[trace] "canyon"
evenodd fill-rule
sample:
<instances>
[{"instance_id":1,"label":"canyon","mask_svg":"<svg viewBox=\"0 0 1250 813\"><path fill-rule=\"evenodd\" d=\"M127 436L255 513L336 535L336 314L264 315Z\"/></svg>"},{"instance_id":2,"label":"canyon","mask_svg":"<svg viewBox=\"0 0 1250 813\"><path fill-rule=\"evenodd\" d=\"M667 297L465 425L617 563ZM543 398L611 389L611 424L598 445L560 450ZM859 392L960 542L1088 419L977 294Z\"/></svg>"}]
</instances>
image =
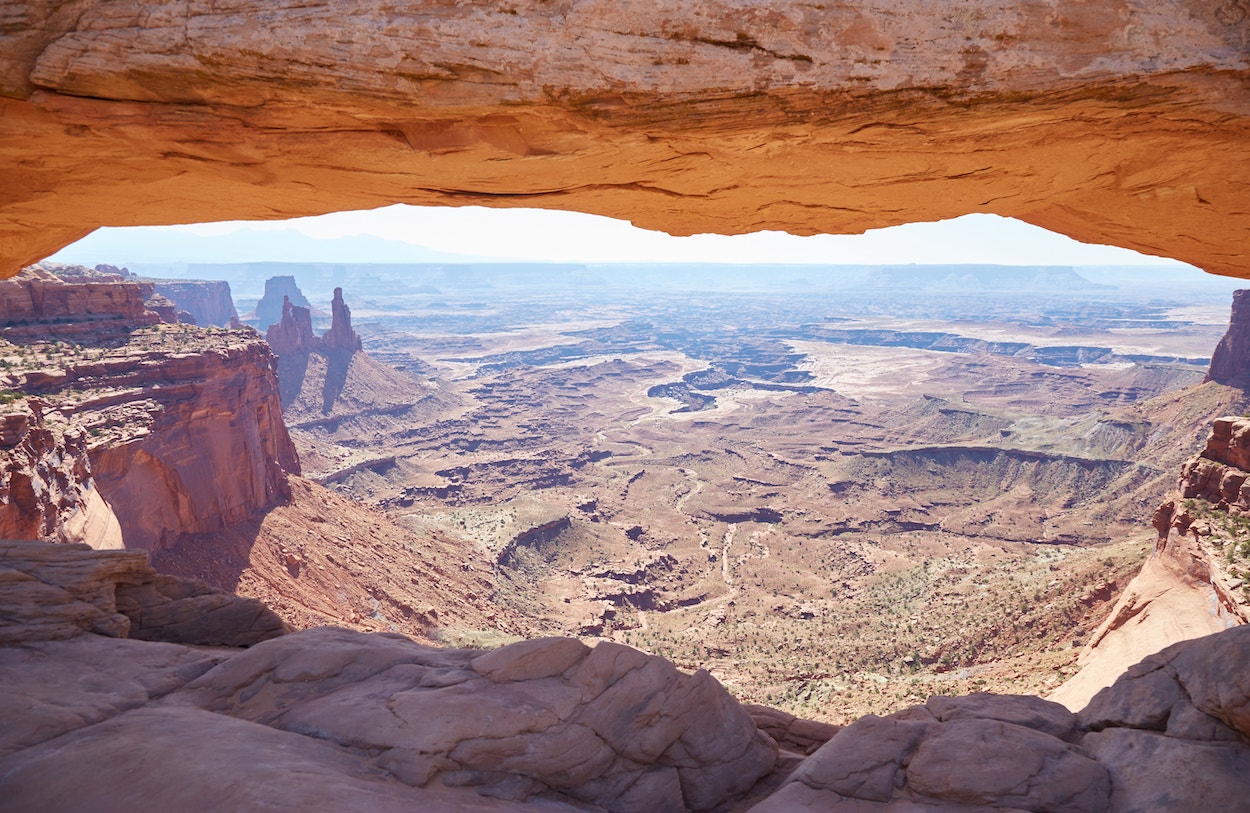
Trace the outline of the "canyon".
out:
<instances>
[{"instance_id":1,"label":"canyon","mask_svg":"<svg viewBox=\"0 0 1250 813\"><path fill-rule=\"evenodd\" d=\"M787 810L849 798L882 810L894 803L1101 811L1156 805L1176 788L1124 751L1142 749L1201 767L1203 786L1175 796L1180 809L1215 797L1236 810L1248 749L1234 707L1223 705L1222 671L1245 654L1240 628L1202 640L1196 627L1146 636L1132 625L1174 609L1149 569L1188 573L1190 591L1222 590L1226 624L1247 618L1240 516L1250 419L1219 419L1204 451L1188 463L1177 435L1201 436L1211 417L1245 402L1241 391L1204 377L1183 348L1215 340L1219 325L1173 324L1168 303L1105 302L1105 335L1146 323L1091 365L1021 321L952 322L946 339L899 325L882 332L810 324L786 296L781 325L761 293L715 298L638 318L595 295L620 326L583 302L566 302L581 324L551 318L520 331L500 299L490 327L449 293L425 294L443 325L401 320L393 301L356 304L371 331L361 336L340 287L329 301L329 329L317 337L310 312L287 302L269 340L302 367L295 388L256 331L164 323L127 296L85 320L103 328L96 339L60 305L103 283L85 269L35 269L6 283L18 291L33 278L55 294L11 324L5 386L19 394L6 438L30 440L41 419L59 428L38 447L11 446L10 475L44 449L47 509L10 500L8 516L38 518L23 534L69 542L92 493L113 516L121 543L149 549L154 571L139 553L8 542L3 556L8 645L0 658L17 691L0 770L9 805L72 809L88 790L77 780L48 784L49 772L105 781L109 799L158 798L193 810L206 775L181 749L205 750L205 731L231 747L209 761L259 789L235 801L271 799L297 765L319 765L316 785L291 791L302 806L433 804L440 809ZM1141 574L1138 543L1117 544L1179 469L1183 489ZM847 355L936 355L910 383L845 378ZM189 515L134 510L117 458L143 462L145 495L156 471ZM121 747L182 782L114 787L103 753ZM1073 710L1033 697L983 694L977 689L1045 689L1083 665L1067 686L1093 686ZM171 477L180 461L238 484L276 479L283 491L257 487L242 503L205 478ZM1111 665L1134 646L1170 644L1181 641L1116 678ZM1056 337L1078 342L1059 299L1044 314ZM1052 384L1048 407L1012 382L1041 377ZM732 339L716 328L732 307L751 329ZM62 324L75 341L30 339L43 322ZM474 720L496 703L504 716L485 738ZM984 737L996 754L939 757ZM1008 324L1023 341L969 341ZM64 684L85 669L108 696ZM839 379L812 362L826 352L840 353ZM1004 602L1002 588L1023 594L1037 586L1031 607ZM275 749L293 755L277 766L246 756ZM188 444L182 436L197 423L217 435ZM472 334L450 329L457 310L476 326ZM842 725L809 721L770 706L832 718ZM989 777L1003 770L1018 778L1003 792ZM140 296L151 291L122 278L108 283ZM228 471L206 446L233 450ZM1166 335L1160 353L1129 352ZM957 305L926 293L926 310ZM336 354L343 378L326 394ZM817 649L841 641L832 663ZM800 690L773 695L777 679ZM942 625L963 625L958 642Z\"/></svg>"}]
</instances>

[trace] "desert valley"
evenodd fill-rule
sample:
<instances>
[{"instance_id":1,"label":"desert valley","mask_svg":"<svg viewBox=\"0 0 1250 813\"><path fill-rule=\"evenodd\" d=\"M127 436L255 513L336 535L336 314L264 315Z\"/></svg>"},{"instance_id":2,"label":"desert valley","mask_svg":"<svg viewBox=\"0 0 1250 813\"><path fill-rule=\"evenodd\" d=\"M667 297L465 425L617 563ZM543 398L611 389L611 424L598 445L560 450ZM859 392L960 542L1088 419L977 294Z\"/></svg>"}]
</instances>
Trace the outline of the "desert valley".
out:
<instances>
[{"instance_id":1,"label":"desert valley","mask_svg":"<svg viewBox=\"0 0 1250 813\"><path fill-rule=\"evenodd\" d=\"M624 645L715 680L751 711L755 723L806 754L843 726L945 696L1052 695L1077 711L1132 663L1167 644L1246 622L1250 614L1250 532L1239 517L1239 438L1250 420L1211 433L1213 420L1247 411L1249 310L1228 311L1227 291L1093 283L1073 269L1015 267L807 269L820 282L786 277L793 269L669 267L659 288L652 269L479 267L278 267L260 297L233 301L226 281L146 280L122 268L42 265L3 283L8 469L6 535L146 549L157 572L155 598L180 641L213 640L220 618L248 617L244 641L323 624L473 651L555 635Z\"/></svg>"}]
</instances>

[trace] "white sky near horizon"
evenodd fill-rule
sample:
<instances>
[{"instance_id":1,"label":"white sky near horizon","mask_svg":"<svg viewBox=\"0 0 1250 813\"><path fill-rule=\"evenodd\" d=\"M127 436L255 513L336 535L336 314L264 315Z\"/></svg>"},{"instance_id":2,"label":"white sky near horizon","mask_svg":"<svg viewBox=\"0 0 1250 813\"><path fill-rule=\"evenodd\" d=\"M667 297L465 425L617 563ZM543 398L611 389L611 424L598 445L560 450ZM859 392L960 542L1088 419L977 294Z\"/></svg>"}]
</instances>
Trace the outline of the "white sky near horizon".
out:
<instances>
[{"instance_id":1,"label":"white sky near horizon","mask_svg":"<svg viewBox=\"0 0 1250 813\"><path fill-rule=\"evenodd\" d=\"M302 255L337 238L366 235L441 251L507 260L566 262L681 262L807 264L872 264L943 263L1041 265L1149 265L1189 267L1175 261L1114 247L1085 244L1020 221L989 214L971 214L950 220L871 230L861 235L823 235L800 237L780 232L759 232L742 236L702 235L678 237L634 227L627 222L590 214L534 209L492 209L480 207L421 207L395 205L372 210L342 212L280 221L231 221L177 226L104 228L50 258L71 262L94 247L119 238L139 250L145 239L181 234L223 238L223 250L231 237L272 235L271 256L255 256L250 260L312 260ZM213 257L163 257L165 261L213 262ZM370 256L358 256L351 261L370 262Z\"/></svg>"}]
</instances>

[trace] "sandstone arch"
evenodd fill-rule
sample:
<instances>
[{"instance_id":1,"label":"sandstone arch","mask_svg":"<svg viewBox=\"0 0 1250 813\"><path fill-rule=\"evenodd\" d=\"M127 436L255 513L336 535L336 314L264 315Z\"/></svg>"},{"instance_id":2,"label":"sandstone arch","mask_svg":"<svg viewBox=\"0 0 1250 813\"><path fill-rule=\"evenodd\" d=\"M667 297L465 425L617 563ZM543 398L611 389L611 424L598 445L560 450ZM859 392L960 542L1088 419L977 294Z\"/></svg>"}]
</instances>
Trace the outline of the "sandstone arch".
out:
<instances>
[{"instance_id":1,"label":"sandstone arch","mask_svg":"<svg viewBox=\"0 0 1250 813\"><path fill-rule=\"evenodd\" d=\"M677 233L786 229L797 233L842 232L981 211L1013 216L1075 237L1175 257L1217 273L1250 277L1244 250L1250 231L1250 2L1219 0L988 3L983 0L828 2L719 0L492 0L484 3L308 0L0 0L0 274L9 274L98 226L292 216L393 203L523 205L590 211Z\"/></svg>"}]
</instances>

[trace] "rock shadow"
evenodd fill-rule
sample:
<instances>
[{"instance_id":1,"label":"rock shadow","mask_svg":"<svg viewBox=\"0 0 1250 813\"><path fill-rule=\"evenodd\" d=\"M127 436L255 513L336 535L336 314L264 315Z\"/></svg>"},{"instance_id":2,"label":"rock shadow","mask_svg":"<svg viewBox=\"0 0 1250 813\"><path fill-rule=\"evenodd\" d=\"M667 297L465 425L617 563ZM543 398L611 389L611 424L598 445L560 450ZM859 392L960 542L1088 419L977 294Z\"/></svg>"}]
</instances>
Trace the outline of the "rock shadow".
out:
<instances>
[{"instance_id":1,"label":"rock shadow","mask_svg":"<svg viewBox=\"0 0 1250 813\"><path fill-rule=\"evenodd\" d=\"M350 349L335 349L326 353L327 367L323 387L323 394L322 413L326 415L330 414L336 401L344 388L354 351ZM284 406L286 402L284 397Z\"/></svg>"}]
</instances>

